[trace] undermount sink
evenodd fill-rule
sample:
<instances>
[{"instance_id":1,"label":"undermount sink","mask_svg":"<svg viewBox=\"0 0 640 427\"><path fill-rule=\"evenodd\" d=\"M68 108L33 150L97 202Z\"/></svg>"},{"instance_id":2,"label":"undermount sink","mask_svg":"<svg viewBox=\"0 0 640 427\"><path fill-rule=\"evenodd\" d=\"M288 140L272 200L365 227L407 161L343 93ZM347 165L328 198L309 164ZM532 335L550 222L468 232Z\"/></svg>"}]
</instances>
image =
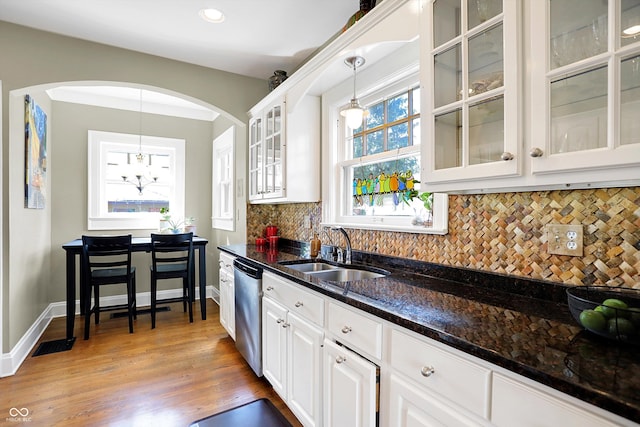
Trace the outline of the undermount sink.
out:
<instances>
[{"instance_id":1,"label":"undermount sink","mask_svg":"<svg viewBox=\"0 0 640 427\"><path fill-rule=\"evenodd\" d=\"M321 280L340 282L371 279L383 277L390 273L386 270L375 268L352 267L344 264L336 265L326 262L310 260L300 261L280 262L286 267L298 271L308 276L317 278Z\"/></svg>"}]
</instances>

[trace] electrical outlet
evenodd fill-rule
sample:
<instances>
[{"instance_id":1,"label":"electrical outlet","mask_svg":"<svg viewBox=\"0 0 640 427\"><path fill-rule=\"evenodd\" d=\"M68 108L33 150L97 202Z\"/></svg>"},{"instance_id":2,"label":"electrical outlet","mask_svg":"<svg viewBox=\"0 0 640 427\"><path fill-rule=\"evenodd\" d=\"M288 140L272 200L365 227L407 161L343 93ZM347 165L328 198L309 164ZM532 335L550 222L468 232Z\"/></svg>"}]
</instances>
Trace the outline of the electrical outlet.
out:
<instances>
[{"instance_id":1,"label":"electrical outlet","mask_svg":"<svg viewBox=\"0 0 640 427\"><path fill-rule=\"evenodd\" d=\"M309 215L305 215L303 219L304 224L303 225L304 228L309 229L311 228L311 224L310 217Z\"/></svg>"},{"instance_id":2,"label":"electrical outlet","mask_svg":"<svg viewBox=\"0 0 640 427\"><path fill-rule=\"evenodd\" d=\"M548 224L546 227L547 235L548 253L552 254L576 256L583 256L583 225Z\"/></svg>"}]
</instances>

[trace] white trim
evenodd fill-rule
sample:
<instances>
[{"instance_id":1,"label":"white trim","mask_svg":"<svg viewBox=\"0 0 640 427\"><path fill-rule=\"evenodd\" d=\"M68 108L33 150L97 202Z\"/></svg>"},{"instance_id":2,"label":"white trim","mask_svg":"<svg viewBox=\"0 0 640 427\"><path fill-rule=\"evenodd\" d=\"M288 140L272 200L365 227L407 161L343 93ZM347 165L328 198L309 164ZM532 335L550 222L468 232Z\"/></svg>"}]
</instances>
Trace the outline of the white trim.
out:
<instances>
[{"instance_id":1,"label":"white trim","mask_svg":"<svg viewBox=\"0 0 640 427\"><path fill-rule=\"evenodd\" d=\"M235 159L236 155L235 144L235 126L232 126L213 141L212 157L212 163L213 167L212 174L212 228L233 231L235 230L235 181L236 177L235 170ZM221 212L222 201L221 182L222 165L224 157L228 158L229 177L228 202L229 208L229 212L225 213Z\"/></svg>"},{"instance_id":2,"label":"white trim","mask_svg":"<svg viewBox=\"0 0 640 427\"><path fill-rule=\"evenodd\" d=\"M0 361L0 378L14 375L26 359L31 353L53 318L62 317L66 317L66 302L62 301L49 304L9 353L2 353ZM126 295L118 295L109 297L102 297L101 302L104 307L125 304L126 300ZM182 288L177 288L168 290L158 291L158 298L176 298L182 296ZM150 292L136 293L136 302L139 307L145 307L150 305ZM206 286L206 292L207 298L212 298L215 302L219 301L219 295L216 289L212 286ZM80 315L80 305L79 300L76 300L76 310L75 315ZM199 301L199 293L196 293L195 298ZM78 319L76 319L76 326L78 323Z\"/></svg>"}]
</instances>

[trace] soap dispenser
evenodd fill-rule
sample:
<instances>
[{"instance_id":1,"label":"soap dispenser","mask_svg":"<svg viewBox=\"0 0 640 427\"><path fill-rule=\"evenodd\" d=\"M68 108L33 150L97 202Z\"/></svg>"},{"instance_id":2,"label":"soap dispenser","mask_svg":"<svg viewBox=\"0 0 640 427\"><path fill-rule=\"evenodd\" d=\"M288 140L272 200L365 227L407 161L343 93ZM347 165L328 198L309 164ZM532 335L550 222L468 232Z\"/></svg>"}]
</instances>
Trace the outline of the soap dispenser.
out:
<instances>
[{"instance_id":1,"label":"soap dispenser","mask_svg":"<svg viewBox=\"0 0 640 427\"><path fill-rule=\"evenodd\" d=\"M310 245L310 254L311 258L316 258L318 255L321 249L321 242L318 237L318 233L314 233L314 238L311 240Z\"/></svg>"}]
</instances>

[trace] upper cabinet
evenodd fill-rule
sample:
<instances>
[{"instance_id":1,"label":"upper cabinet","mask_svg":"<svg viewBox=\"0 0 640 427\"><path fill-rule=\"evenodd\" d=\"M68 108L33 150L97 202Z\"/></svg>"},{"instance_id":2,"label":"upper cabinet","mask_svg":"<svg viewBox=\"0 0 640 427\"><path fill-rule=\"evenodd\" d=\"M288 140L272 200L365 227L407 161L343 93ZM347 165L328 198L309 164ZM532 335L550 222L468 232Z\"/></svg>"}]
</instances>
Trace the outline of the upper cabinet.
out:
<instances>
[{"instance_id":1,"label":"upper cabinet","mask_svg":"<svg viewBox=\"0 0 640 427\"><path fill-rule=\"evenodd\" d=\"M431 191L458 192L481 192L639 185L640 181L640 62L640 34L632 34L630 29L640 24L640 1L632 0L423 0L421 32L421 60L425 124L423 128L424 146L423 180Z\"/></svg>"},{"instance_id":2,"label":"upper cabinet","mask_svg":"<svg viewBox=\"0 0 640 427\"><path fill-rule=\"evenodd\" d=\"M429 150L425 155L423 181L428 183L470 180L490 176L511 176L521 173L521 168L515 158L519 151L520 142L519 115L520 111L518 43L520 36L518 2L497 0L427 0L423 10L421 45L421 67L422 75L425 137Z\"/></svg>"},{"instance_id":3,"label":"upper cabinet","mask_svg":"<svg viewBox=\"0 0 640 427\"><path fill-rule=\"evenodd\" d=\"M532 119L535 125L532 129L531 168L533 174L604 168L624 168L640 177L640 85L640 0L546 0L532 3L532 22L544 22L544 37L532 38L531 52L536 61L532 68L532 104L545 107L532 109Z\"/></svg>"},{"instance_id":4,"label":"upper cabinet","mask_svg":"<svg viewBox=\"0 0 640 427\"><path fill-rule=\"evenodd\" d=\"M255 203L314 202L320 200L320 97L307 95L288 111L286 97L282 95L264 106L260 104L250 111L249 134L249 201Z\"/></svg>"}]
</instances>

